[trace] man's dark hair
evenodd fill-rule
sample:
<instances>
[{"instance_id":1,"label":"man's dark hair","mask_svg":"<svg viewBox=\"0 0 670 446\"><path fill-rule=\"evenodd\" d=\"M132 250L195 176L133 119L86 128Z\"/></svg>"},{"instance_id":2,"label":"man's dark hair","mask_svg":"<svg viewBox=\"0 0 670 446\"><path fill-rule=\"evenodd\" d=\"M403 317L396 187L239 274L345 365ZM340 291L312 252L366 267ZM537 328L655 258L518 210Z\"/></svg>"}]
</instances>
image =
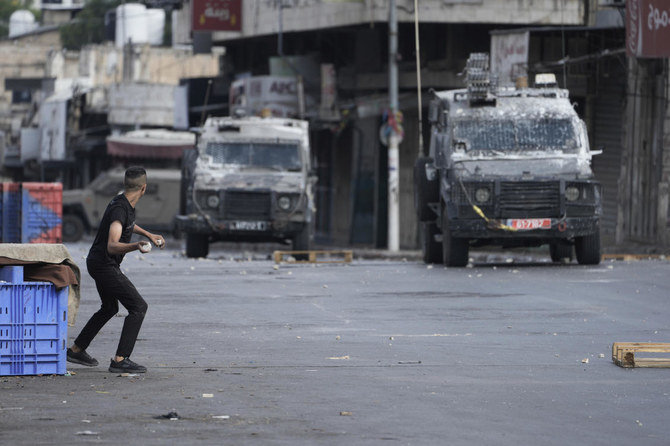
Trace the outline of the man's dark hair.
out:
<instances>
[{"instance_id":1,"label":"man's dark hair","mask_svg":"<svg viewBox=\"0 0 670 446\"><path fill-rule=\"evenodd\" d=\"M137 166L133 166L128 168L125 172L124 181L124 187L126 191L130 191L139 190L146 182L146 171L143 167Z\"/></svg>"}]
</instances>

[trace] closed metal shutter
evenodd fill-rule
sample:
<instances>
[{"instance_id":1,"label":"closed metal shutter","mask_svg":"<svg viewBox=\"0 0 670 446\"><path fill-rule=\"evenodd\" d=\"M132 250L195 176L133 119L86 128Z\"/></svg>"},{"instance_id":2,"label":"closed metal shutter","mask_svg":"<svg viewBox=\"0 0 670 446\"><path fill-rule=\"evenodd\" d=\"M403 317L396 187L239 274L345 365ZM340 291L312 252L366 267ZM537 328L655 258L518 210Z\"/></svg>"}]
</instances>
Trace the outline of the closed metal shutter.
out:
<instances>
[{"instance_id":1,"label":"closed metal shutter","mask_svg":"<svg viewBox=\"0 0 670 446\"><path fill-rule=\"evenodd\" d=\"M617 220L618 186L621 168L621 161L623 130L623 116L625 104L626 78L624 68L616 68L616 64L609 64L607 77L600 76L598 82L597 97L595 101L595 108L591 149L595 150L604 147L603 154L594 157L592 165L596 179L602 184L603 196L603 215L601 223L601 232L604 237L615 237Z\"/></svg>"}]
</instances>

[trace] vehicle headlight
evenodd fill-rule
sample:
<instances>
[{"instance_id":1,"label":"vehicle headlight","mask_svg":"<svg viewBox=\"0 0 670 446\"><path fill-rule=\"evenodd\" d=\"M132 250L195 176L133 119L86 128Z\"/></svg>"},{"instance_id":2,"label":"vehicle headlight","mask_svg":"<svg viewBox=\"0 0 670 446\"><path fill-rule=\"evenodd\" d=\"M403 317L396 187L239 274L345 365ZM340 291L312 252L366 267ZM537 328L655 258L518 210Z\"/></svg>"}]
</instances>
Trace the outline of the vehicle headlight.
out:
<instances>
[{"instance_id":1,"label":"vehicle headlight","mask_svg":"<svg viewBox=\"0 0 670 446\"><path fill-rule=\"evenodd\" d=\"M565 193L566 199L569 201L575 201L579 199L580 192L578 188L574 186L570 186L566 188Z\"/></svg>"},{"instance_id":2,"label":"vehicle headlight","mask_svg":"<svg viewBox=\"0 0 670 446\"><path fill-rule=\"evenodd\" d=\"M490 190L487 188L484 187L476 189L475 194L475 198L478 203L485 203L489 201L490 197Z\"/></svg>"},{"instance_id":3,"label":"vehicle headlight","mask_svg":"<svg viewBox=\"0 0 670 446\"><path fill-rule=\"evenodd\" d=\"M290 197L286 196L282 196L278 198L277 203L279 208L285 211L289 210L291 206L291 201Z\"/></svg>"},{"instance_id":4,"label":"vehicle headlight","mask_svg":"<svg viewBox=\"0 0 670 446\"><path fill-rule=\"evenodd\" d=\"M218 195L209 195L207 198L207 206L211 208L217 208L220 202Z\"/></svg>"}]
</instances>

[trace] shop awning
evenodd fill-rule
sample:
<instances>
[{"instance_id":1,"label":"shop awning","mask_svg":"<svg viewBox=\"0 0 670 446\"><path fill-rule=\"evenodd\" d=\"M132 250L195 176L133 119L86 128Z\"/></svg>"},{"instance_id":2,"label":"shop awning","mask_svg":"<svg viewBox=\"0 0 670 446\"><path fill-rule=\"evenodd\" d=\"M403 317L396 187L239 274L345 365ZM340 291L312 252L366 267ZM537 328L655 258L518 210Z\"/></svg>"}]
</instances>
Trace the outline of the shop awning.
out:
<instances>
[{"instance_id":1,"label":"shop awning","mask_svg":"<svg viewBox=\"0 0 670 446\"><path fill-rule=\"evenodd\" d=\"M107 137L107 153L111 155L122 157L168 159L181 159L184 149L195 147L195 134L188 132L178 132L167 130L136 130L121 135L111 136Z\"/></svg>"}]
</instances>

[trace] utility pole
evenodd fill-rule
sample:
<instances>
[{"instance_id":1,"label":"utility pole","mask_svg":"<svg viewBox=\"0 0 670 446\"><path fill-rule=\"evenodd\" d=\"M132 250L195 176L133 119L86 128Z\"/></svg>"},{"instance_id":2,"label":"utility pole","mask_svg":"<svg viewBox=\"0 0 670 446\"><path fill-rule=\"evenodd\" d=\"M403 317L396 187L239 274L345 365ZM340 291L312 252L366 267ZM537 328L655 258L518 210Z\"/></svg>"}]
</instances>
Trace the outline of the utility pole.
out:
<instances>
[{"instance_id":1,"label":"utility pole","mask_svg":"<svg viewBox=\"0 0 670 446\"><path fill-rule=\"evenodd\" d=\"M391 129L388 148L388 250L394 252L399 250L399 141L400 135L396 132L397 124ZM390 120L396 122L398 115L398 73L397 62L398 34L396 0L390 0L389 5L389 18L388 22L389 32L389 80Z\"/></svg>"}]
</instances>

